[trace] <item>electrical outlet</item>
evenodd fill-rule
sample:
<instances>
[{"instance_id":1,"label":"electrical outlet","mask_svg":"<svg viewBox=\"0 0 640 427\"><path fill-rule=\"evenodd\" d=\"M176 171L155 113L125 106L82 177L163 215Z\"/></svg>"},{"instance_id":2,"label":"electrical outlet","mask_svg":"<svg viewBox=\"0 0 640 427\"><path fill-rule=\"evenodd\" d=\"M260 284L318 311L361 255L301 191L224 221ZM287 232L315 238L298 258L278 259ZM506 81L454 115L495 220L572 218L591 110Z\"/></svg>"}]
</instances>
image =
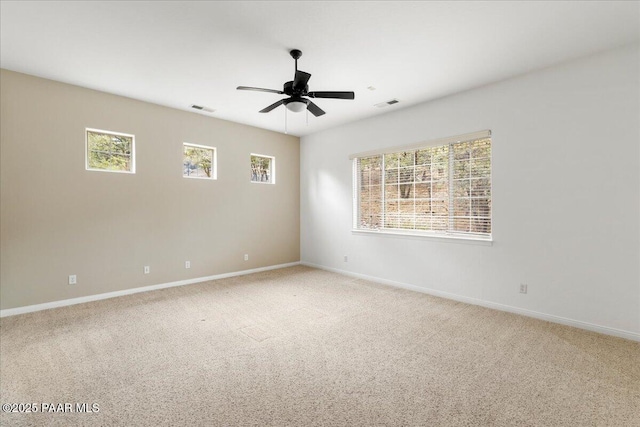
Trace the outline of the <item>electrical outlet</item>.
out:
<instances>
[{"instance_id":1,"label":"electrical outlet","mask_svg":"<svg viewBox=\"0 0 640 427\"><path fill-rule=\"evenodd\" d=\"M150 272L150 266L144 266L144 274L149 274Z\"/></svg>"},{"instance_id":2,"label":"electrical outlet","mask_svg":"<svg viewBox=\"0 0 640 427\"><path fill-rule=\"evenodd\" d=\"M185 261L185 268L188 269L191 267L190 262L191 261Z\"/></svg>"},{"instance_id":3,"label":"electrical outlet","mask_svg":"<svg viewBox=\"0 0 640 427\"><path fill-rule=\"evenodd\" d=\"M344 261L345 263L348 262L348 257L346 254L344 257Z\"/></svg>"},{"instance_id":4,"label":"electrical outlet","mask_svg":"<svg viewBox=\"0 0 640 427\"><path fill-rule=\"evenodd\" d=\"M527 294L528 289L528 285L526 284L520 284L520 293Z\"/></svg>"},{"instance_id":5,"label":"electrical outlet","mask_svg":"<svg viewBox=\"0 0 640 427\"><path fill-rule=\"evenodd\" d=\"M249 260L249 256L248 254L244 254L244 261L248 261Z\"/></svg>"},{"instance_id":6,"label":"electrical outlet","mask_svg":"<svg viewBox=\"0 0 640 427\"><path fill-rule=\"evenodd\" d=\"M75 285L77 283L77 279L76 275L69 275L68 278L68 284L71 285Z\"/></svg>"}]
</instances>

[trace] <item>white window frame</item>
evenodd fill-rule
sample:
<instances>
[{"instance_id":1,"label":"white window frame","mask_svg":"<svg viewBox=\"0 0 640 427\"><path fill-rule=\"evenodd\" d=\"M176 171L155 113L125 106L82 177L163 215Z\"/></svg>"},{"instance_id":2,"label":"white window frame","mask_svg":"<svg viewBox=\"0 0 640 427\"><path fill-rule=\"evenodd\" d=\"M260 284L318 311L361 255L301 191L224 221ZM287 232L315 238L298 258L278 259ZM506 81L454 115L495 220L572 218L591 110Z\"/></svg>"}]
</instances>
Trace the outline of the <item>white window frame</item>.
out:
<instances>
[{"instance_id":1,"label":"white window frame","mask_svg":"<svg viewBox=\"0 0 640 427\"><path fill-rule=\"evenodd\" d=\"M131 134L124 133L92 128L85 128L85 170L89 171L117 173L131 174L135 174L136 165L135 156L135 135ZM131 170L127 171L123 171L103 169L93 168L89 167L89 161L88 134L89 132L98 133L117 136L128 137L132 138L131 149Z\"/></svg>"},{"instance_id":2,"label":"white window frame","mask_svg":"<svg viewBox=\"0 0 640 427\"><path fill-rule=\"evenodd\" d=\"M186 146L196 148L203 149L212 150L212 170L211 177L207 177L187 176L184 175L184 170L182 173L182 178L194 179L213 180L217 180L217 151L216 147L207 146L203 145L190 143L186 142L183 142L182 147L182 158L184 162L184 149Z\"/></svg>"},{"instance_id":3,"label":"white window frame","mask_svg":"<svg viewBox=\"0 0 640 427\"><path fill-rule=\"evenodd\" d=\"M477 132L434 140L420 143L353 154L348 157L352 162L352 189L353 193L352 212L352 234L395 236L412 238L445 239L456 241L492 245L493 239L493 206L491 212L491 232L488 236L474 235L466 235L462 233L448 234L448 232L440 232L406 229L390 229L386 228L372 229L359 228L359 214L360 198L359 177L357 163L359 158L376 156L394 153L447 145L487 138L491 138L491 130L486 130ZM491 188L493 188L492 174L493 170L493 143L490 158L491 169L489 177L491 184ZM383 177L385 172L383 161L382 171ZM381 190L383 191L385 185L381 182ZM448 181L452 178L450 174Z\"/></svg>"},{"instance_id":4,"label":"white window frame","mask_svg":"<svg viewBox=\"0 0 640 427\"><path fill-rule=\"evenodd\" d=\"M250 153L250 166L251 164L251 157L257 157L266 158L270 159L270 165L269 169L270 177L270 181L265 182L259 181L254 181L250 179L250 182L256 184L268 184L275 185L276 181L276 166L275 164L276 160L274 156L264 155L262 154Z\"/></svg>"}]
</instances>

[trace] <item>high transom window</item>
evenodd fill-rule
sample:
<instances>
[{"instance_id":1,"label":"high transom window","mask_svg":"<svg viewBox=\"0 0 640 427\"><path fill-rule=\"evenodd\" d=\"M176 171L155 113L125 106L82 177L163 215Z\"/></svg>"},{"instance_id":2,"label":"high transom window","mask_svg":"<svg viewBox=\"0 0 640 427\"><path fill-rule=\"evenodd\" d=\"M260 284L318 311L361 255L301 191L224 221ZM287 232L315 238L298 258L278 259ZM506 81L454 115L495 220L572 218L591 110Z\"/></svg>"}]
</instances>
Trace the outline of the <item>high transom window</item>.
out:
<instances>
[{"instance_id":1,"label":"high transom window","mask_svg":"<svg viewBox=\"0 0 640 427\"><path fill-rule=\"evenodd\" d=\"M276 157L256 154L251 154L250 160L251 166L251 182L260 183L275 184L275 158Z\"/></svg>"},{"instance_id":2,"label":"high transom window","mask_svg":"<svg viewBox=\"0 0 640 427\"><path fill-rule=\"evenodd\" d=\"M135 173L134 135L91 129L86 129L86 170L116 172Z\"/></svg>"},{"instance_id":3,"label":"high transom window","mask_svg":"<svg viewBox=\"0 0 640 427\"><path fill-rule=\"evenodd\" d=\"M216 148L212 147L187 143L183 143L183 177L190 178L217 179Z\"/></svg>"}]
</instances>

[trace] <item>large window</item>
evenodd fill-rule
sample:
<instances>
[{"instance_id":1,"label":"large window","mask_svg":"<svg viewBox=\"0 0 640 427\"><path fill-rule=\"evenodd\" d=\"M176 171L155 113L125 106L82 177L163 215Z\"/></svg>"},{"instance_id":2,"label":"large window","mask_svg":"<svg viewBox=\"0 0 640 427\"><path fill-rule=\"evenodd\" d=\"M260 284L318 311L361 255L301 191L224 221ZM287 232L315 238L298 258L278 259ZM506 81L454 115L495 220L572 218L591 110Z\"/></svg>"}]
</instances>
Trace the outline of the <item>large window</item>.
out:
<instances>
[{"instance_id":1,"label":"large window","mask_svg":"<svg viewBox=\"0 0 640 427\"><path fill-rule=\"evenodd\" d=\"M183 178L192 178L217 179L216 150L214 147L203 146L194 144L184 143L183 146Z\"/></svg>"},{"instance_id":2,"label":"large window","mask_svg":"<svg viewBox=\"0 0 640 427\"><path fill-rule=\"evenodd\" d=\"M461 138L450 138L451 142L405 148L395 151L353 156L354 180L354 228L358 230L383 231L427 235L439 235L491 239L491 140L489 131Z\"/></svg>"},{"instance_id":3,"label":"large window","mask_svg":"<svg viewBox=\"0 0 640 427\"><path fill-rule=\"evenodd\" d=\"M251 182L260 183L266 183L275 184L275 158L271 156L260 155L256 154L251 154Z\"/></svg>"},{"instance_id":4,"label":"large window","mask_svg":"<svg viewBox=\"0 0 640 427\"><path fill-rule=\"evenodd\" d=\"M86 129L86 170L94 170L116 172L135 173L134 139L134 135L118 133L93 129Z\"/></svg>"}]
</instances>

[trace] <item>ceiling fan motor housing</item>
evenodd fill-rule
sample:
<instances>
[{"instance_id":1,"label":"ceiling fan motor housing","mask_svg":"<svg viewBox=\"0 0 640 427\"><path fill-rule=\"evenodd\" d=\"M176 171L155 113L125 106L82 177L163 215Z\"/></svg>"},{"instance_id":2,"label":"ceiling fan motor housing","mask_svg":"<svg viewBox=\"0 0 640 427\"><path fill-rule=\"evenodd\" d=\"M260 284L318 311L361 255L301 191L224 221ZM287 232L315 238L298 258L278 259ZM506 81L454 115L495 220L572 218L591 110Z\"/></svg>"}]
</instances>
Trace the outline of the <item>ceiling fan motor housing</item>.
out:
<instances>
[{"instance_id":1,"label":"ceiling fan motor housing","mask_svg":"<svg viewBox=\"0 0 640 427\"><path fill-rule=\"evenodd\" d=\"M308 91L309 86L305 85L304 89L300 90L301 89L295 89L293 85L294 81L289 81L284 84L284 85L283 89L284 93L290 96L298 95L299 96L304 96Z\"/></svg>"}]
</instances>

